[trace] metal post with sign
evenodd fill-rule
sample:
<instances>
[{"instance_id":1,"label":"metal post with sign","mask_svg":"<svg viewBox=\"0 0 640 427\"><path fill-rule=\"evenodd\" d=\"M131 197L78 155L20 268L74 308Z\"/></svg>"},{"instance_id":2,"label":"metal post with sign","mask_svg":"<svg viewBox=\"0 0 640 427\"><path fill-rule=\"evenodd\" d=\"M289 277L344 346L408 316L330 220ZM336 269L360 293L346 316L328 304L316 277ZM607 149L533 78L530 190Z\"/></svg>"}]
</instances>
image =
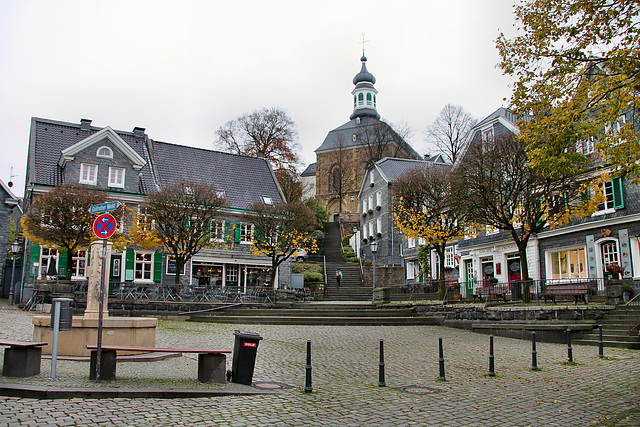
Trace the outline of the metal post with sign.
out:
<instances>
[{"instance_id":1,"label":"metal post with sign","mask_svg":"<svg viewBox=\"0 0 640 427\"><path fill-rule=\"evenodd\" d=\"M106 263L107 243L107 239L115 233L117 224L115 219L112 215L103 213L97 217L93 224L93 230L95 235L103 241L101 261L100 282L99 302L98 325L97 341L96 376L96 381L100 383L102 341L102 334L103 324L105 273L104 270ZM119 201L90 206L89 213L95 213L108 211L116 209L121 205Z\"/></svg>"}]
</instances>

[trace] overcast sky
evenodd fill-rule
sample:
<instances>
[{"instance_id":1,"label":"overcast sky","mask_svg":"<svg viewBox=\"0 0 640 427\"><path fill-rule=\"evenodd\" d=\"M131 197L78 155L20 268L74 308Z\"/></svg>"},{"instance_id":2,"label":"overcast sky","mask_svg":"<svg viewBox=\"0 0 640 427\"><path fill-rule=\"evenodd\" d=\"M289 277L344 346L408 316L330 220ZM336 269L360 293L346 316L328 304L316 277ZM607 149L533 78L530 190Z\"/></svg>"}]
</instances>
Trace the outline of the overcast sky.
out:
<instances>
[{"instance_id":1,"label":"overcast sky","mask_svg":"<svg viewBox=\"0 0 640 427\"><path fill-rule=\"evenodd\" d=\"M500 31L510 34L513 30L513 0L336 1L136 1L0 0L0 179L8 183L12 166L15 195L22 196L31 116L78 123L82 117L93 120L93 125L128 131L139 125L154 140L213 149L214 131L229 120L256 109L279 106L288 112L297 125L305 165L315 161L314 152L329 131L347 122L352 111L352 79L359 71L362 52L361 34L365 33L367 68L377 78L378 112L390 123L404 122L415 130L411 142L420 153L425 152L424 131L446 103L459 105L479 119L505 104L510 95L510 81L496 66L498 55L494 42Z\"/></svg>"}]
</instances>

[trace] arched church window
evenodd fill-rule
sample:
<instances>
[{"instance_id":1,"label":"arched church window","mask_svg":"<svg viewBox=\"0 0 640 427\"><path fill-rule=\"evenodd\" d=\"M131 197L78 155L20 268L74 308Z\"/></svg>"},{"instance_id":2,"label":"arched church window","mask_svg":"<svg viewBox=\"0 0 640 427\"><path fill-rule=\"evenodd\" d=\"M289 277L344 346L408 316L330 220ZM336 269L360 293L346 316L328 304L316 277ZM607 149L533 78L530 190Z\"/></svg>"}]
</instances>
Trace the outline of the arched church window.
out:
<instances>
[{"instance_id":1,"label":"arched church window","mask_svg":"<svg viewBox=\"0 0 640 427\"><path fill-rule=\"evenodd\" d=\"M332 184L333 190L337 191L335 192L340 192L341 186L341 171L339 167L335 167L332 172Z\"/></svg>"},{"instance_id":2,"label":"arched church window","mask_svg":"<svg viewBox=\"0 0 640 427\"><path fill-rule=\"evenodd\" d=\"M358 93L358 97L359 105L363 105L364 101L364 97L363 93L360 93L359 95Z\"/></svg>"},{"instance_id":3,"label":"arched church window","mask_svg":"<svg viewBox=\"0 0 640 427\"><path fill-rule=\"evenodd\" d=\"M354 108L356 107L357 103L357 98L355 94L354 96Z\"/></svg>"},{"instance_id":4,"label":"arched church window","mask_svg":"<svg viewBox=\"0 0 640 427\"><path fill-rule=\"evenodd\" d=\"M374 107L375 107L377 102L376 99L376 95L373 96Z\"/></svg>"},{"instance_id":5,"label":"arched church window","mask_svg":"<svg viewBox=\"0 0 640 427\"><path fill-rule=\"evenodd\" d=\"M372 105L372 97L371 93L367 93L367 105Z\"/></svg>"}]
</instances>

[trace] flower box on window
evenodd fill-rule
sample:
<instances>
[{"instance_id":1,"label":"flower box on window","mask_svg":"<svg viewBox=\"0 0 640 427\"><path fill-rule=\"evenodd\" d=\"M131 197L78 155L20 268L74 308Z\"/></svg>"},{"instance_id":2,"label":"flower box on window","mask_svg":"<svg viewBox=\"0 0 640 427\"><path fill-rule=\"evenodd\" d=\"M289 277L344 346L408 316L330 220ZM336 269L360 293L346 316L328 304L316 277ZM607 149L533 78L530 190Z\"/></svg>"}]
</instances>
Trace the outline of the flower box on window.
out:
<instances>
[{"instance_id":1,"label":"flower box on window","mask_svg":"<svg viewBox=\"0 0 640 427\"><path fill-rule=\"evenodd\" d=\"M382 209L381 208L381 205L377 205L375 209L378 210Z\"/></svg>"}]
</instances>

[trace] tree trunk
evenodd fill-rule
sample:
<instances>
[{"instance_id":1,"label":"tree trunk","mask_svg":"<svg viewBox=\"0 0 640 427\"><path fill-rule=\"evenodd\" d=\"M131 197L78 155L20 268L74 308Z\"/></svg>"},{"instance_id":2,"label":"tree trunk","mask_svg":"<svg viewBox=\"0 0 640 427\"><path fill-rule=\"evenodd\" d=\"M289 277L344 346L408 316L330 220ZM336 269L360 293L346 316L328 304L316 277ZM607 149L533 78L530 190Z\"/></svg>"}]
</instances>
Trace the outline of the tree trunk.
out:
<instances>
[{"instance_id":1,"label":"tree trunk","mask_svg":"<svg viewBox=\"0 0 640 427\"><path fill-rule=\"evenodd\" d=\"M526 247L527 249L528 242L530 235L528 235L520 240L514 231L512 231L512 237L515 242L519 252L520 260L521 272L522 288L522 297L524 303L530 303L530 287L531 283L528 270L528 265Z\"/></svg>"},{"instance_id":2,"label":"tree trunk","mask_svg":"<svg viewBox=\"0 0 640 427\"><path fill-rule=\"evenodd\" d=\"M434 245L439 258L439 271L440 293L440 299L444 299L445 293L445 270L444 272L445 264L445 256L444 258L445 250L445 245Z\"/></svg>"}]
</instances>

